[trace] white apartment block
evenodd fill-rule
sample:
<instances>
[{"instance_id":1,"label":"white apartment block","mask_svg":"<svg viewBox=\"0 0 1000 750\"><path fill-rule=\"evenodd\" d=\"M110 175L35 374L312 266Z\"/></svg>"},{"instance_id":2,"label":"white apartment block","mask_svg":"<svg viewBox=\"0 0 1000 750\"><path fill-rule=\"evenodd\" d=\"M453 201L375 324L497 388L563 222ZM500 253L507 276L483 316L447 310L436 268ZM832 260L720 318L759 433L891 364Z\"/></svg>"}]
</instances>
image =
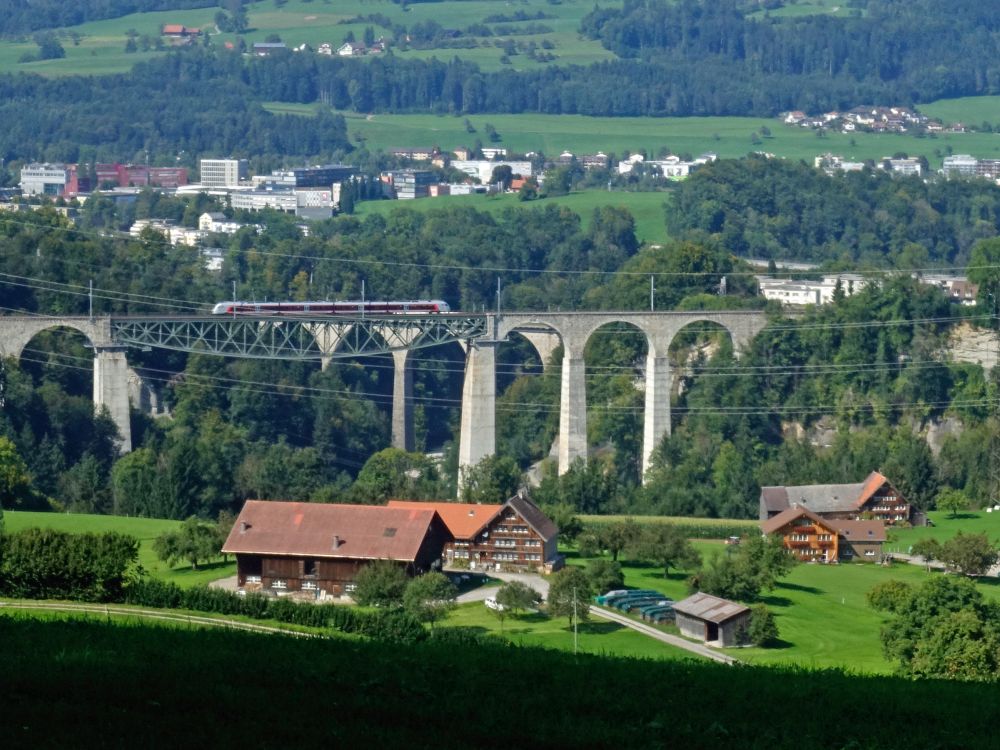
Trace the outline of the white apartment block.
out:
<instances>
[{"instance_id":1,"label":"white apartment block","mask_svg":"<svg viewBox=\"0 0 1000 750\"><path fill-rule=\"evenodd\" d=\"M34 163L22 167L20 174L21 193L26 196L41 195L57 196L66 194L68 185L73 183L75 175L75 168L70 168L63 164L42 164Z\"/></svg>"},{"instance_id":2,"label":"white apartment block","mask_svg":"<svg viewBox=\"0 0 1000 750\"><path fill-rule=\"evenodd\" d=\"M209 187L235 187L248 178L249 170L247 159L200 159L200 184Z\"/></svg>"},{"instance_id":3,"label":"white apartment block","mask_svg":"<svg viewBox=\"0 0 1000 750\"><path fill-rule=\"evenodd\" d=\"M479 180L481 184L490 184L494 169L501 166L510 166L512 174L527 178L533 176L533 168L530 161L502 161L480 160L452 160L450 166Z\"/></svg>"}]
</instances>

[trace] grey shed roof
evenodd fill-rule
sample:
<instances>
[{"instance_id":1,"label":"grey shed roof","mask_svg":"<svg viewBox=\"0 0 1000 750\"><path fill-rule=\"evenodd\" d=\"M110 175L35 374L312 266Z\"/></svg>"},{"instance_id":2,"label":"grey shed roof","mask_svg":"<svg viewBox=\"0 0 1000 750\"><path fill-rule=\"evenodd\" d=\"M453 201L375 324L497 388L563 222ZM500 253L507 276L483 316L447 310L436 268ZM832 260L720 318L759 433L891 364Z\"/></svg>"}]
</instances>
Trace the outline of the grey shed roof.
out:
<instances>
[{"instance_id":1,"label":"grey shed roof","mask_svg":"<svg viewBox=\"0 0 1000 750\"><path fill-rule=\"evenodd\" d=\"M522 493L519 493L508 500L507 505L516 511L534 531L547 542L558 535L558 526L550 519L533 503Z\"/></svg>"},{"instance_id":2,"label":"grey shed roof","mask_svg":"<svg viewBox=\"0 0 1000 750\"><path fill-rule=\"evenodd\" d=\"M767 509L779 511L797 505L818 513L854 510L865 486L865 482L847 484L832 484L778 487L762 487L762 495Z\"/></svg>"},{"instance_id":3,"label":"grey shed roof","mask_svg":"<svg viewBox=\"0 0 1000 750\"><path fill-rule=\"evenodd\" d=\"M708 594L699 592L679 602L673 603L673 609L677 612L713 623L720 624L742 614L750 612L749 608L740 604Z\"/></svg>"}]
</instances>

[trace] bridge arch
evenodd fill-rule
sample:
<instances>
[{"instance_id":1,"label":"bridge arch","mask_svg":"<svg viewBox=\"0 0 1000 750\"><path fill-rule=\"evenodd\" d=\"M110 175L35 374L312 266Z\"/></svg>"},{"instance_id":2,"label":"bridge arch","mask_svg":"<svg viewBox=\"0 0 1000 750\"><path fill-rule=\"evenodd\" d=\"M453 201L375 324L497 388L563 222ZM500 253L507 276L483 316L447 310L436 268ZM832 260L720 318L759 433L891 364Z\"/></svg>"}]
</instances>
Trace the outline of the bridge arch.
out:
<instances>
[{"instance_id":1,"label":"bridge arch","mask_svg":"<svg viewBox=\"0 0 1000 750\"><path fill-rule=\"evenodd\" d=\"M106 407L118 430L120 438L119 446L120 452L129 452L132 448L129 395L130 374L138 378L128 367L124 348L115 345L111 335L110 318L99 319L7 316L2 319L3 333L0 337L0 354L20 359L29 342L36 336L45 331L62 328L78 331L88 340L94 351L93 372L93 400L95 408Z\"/></svg>"}]
</instances>

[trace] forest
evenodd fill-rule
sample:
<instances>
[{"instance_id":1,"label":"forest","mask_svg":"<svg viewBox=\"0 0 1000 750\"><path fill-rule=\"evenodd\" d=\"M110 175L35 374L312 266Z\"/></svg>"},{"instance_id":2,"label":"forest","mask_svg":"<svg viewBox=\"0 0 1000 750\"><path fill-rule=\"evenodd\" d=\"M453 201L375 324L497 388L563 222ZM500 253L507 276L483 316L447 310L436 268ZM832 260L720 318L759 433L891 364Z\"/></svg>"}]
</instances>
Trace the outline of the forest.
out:
<instances>
[{"instance_id":1,"label":"forest","mask_svg":"<svg viewBox=\"0 0 1000 750\"><path fill-rule=\"evenodd\" d=\"M817 262L845 268L856 267L918 269L934 266L965 267L973 243L1000 235L1000 188L985 180L923 180L919 178L903 178L875 169L829 176L802 163L752 156L742 160L723 160L709 164L675 187L667 209L667 223L676 234L698 230L710 234L738 256Z\"/></svg>"},{"instance_id":2,"label":"forest","mask_svg":"<svg viewBox=\"0 0 1000 750\"><path fill-rule=\"evenodd\" d=\"M640 481L643 393L636 386L645 365L646 343L635 329L600 330L587 345L588 439L595 457L561 478L543 475L537 499L590 513L658 513L750 518L762 484L855 481L880 467L919 505L932 508L940 489L959 489L975 504L994 491L988 447L1000 434L988 405L997 388L978 366L944 363L940 356L955 325L984 322L981 309L953 307L940 291L905 275L887 275L835 303L790 320L779 316L739 360L720 330L693 325L679 336L670 354L675 370L673 433L659 448L645 486ZM585 230L578 215L564 208L510 209L495 216L471 208L395 209L386 216L346 217L315 223L305 239L289 216L257 216L268 228L215 239L226 250L222 273L207 273L196 248L171 247L152 231L137 239L108 236L105 226L116 226L114 208L95 198L83 208L79 229L47 210L0 218L0 292L6 312L85 313L89 282L94 280L94 313L196 311L231 295L260 299L356 298L363 278L371 298L441 297L455 309L493 308L497 278L501 278L503 309L647 309L652 275L656 309L760 307L751 271L730 249L726 231L739 238L741 217L767 213L751 193L744 204L727 206L719 226L680 228L664 246L640 247L627 210L598 208ZM18 507L56 502L58 508L179 518L216 515L252 496L378 502L392 495L453 497L457 483L455 447L464 355L456 345L428 351L416 357L415 381L417 450L413 455L389 449L392 359L340 360L324 371L317 364L232 360L157 351L129 351L129 361L158 386L171 417L133 416L134 453L118 458L111 421L93 413L87 343L58 331L36 336L19 361L3 363L0 433L9 443L0 453L19 467ZM508 487L520 471L548 455L558 423L559 354L547 369L524 339L499 349L496 459L483 469L493 487ZM692 201L767 168L766 180L803 196L844 190L842 181L802 167L749 159L725 165L700 187L693 178L680 189ZM969 206L982 204L996 190L983 182L961 187L943 205L941 239L963 260L972 245L976 266L994 267L999 243L947 230ZM913 220L900 196L917 187L871 175L858 187L888 237L905 236ZM210 204L206 196L186 201L144 192L131 213L192 223ZM934 454L922 436L928 425L948 416L962 425ZM831 448L816 449L805 435L819 422L840 428ZM822 225L795 204L782 209L786 221ZM444 454L439 465L423 457L424 450Z\"/></svg>"}]
</instances>

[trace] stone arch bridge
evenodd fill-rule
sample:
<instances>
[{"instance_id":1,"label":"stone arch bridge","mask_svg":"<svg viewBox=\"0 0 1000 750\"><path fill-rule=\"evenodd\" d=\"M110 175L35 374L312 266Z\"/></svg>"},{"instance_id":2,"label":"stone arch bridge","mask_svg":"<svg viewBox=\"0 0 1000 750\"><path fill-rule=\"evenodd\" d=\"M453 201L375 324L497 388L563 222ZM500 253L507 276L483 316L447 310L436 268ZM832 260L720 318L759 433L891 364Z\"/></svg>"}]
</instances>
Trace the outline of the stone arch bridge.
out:
<instances>
[{"instance_id":1,"label":"stone arch bridge","mask_svg":"<svg viewBox=\"0 0 1000 750\"><path fill-rule=\"evenodd\" d=\"M647 347L642 471L648 469L653 450L670 431L670 395L672 375L667 355L671 342L682 329L693 323L710 322L728 331L737 352L743 351L768 322L764 313L757 311L697 311L689 312L590 312L357 316L332 318L263 316L161 316L84 317L0 316L0 356L19 358L31 339L46 329L69 328L86 336L94 350L94 404L108 409L119 430L122 452L131 451L130 403L137 408L155 406L154 392L127 363L126 349L152 347L236 357L319 360L325 365L335 358L391 353L395 369L391 435L395 446L408 449L413 445L412 351L457 341L466 351L459 452L459 467L470 467L495 451L496 349L514 332L530 341L547 367L557 347L562 349L558 472L564 473L576 458L587 458L586 380L583 353L588 340L597 330L609 324L630 324L645 336Z\"/></svg>"}]
</instances>

